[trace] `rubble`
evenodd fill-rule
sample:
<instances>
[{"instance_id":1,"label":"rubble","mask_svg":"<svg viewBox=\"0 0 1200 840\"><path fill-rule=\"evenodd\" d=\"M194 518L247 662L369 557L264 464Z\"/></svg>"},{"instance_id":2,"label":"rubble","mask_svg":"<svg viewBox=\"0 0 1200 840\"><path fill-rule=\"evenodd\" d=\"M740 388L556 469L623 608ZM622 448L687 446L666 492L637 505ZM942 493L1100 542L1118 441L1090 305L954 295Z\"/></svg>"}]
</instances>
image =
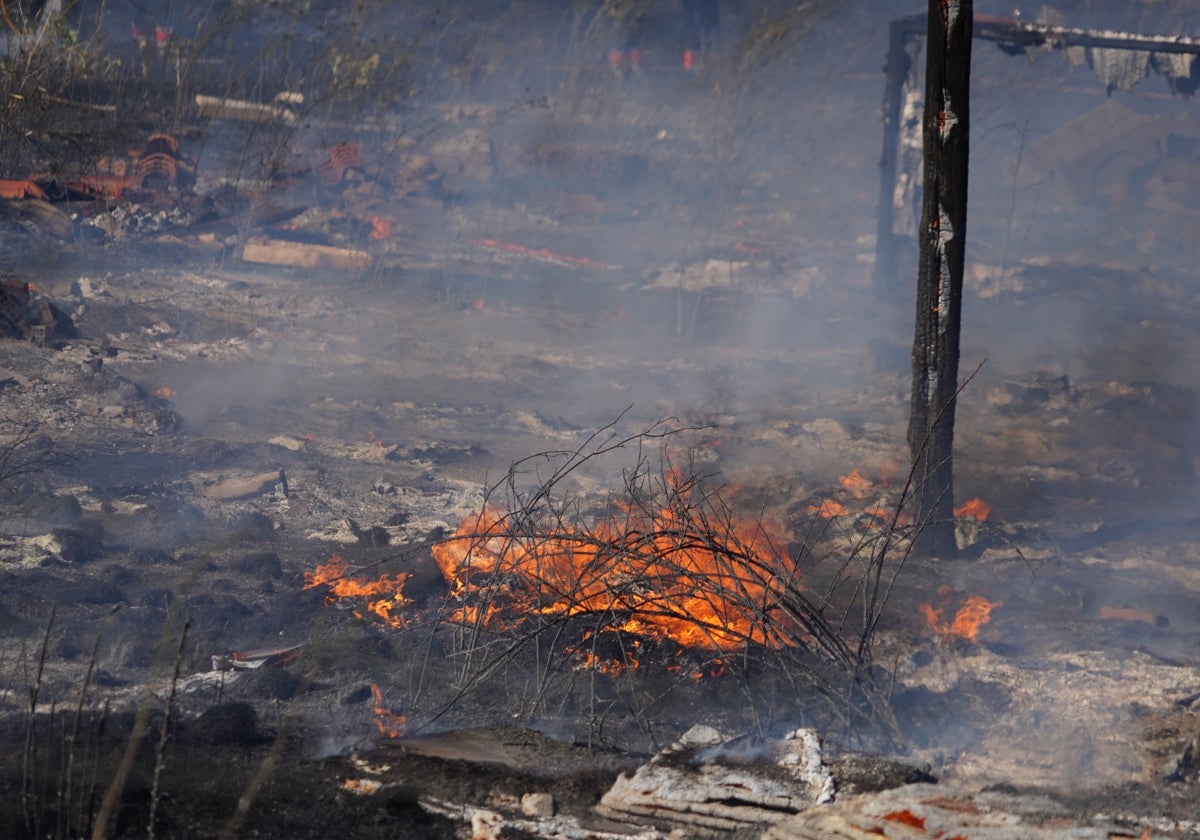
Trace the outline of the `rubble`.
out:
<instances>
[{"instance_id":1,"label":"rubble","mask_svg":"<svg viewBox=\"0 0 1200 840\"><path fill-rule=\"evenodd\" d=\"M597 806L598 814L623 821L667 823L702 832L730 832L752 826L767 824L834 798L834 780L822 763L818 736L811 730L795 730L773 745L728 739L710 726L696 726L629 776L622 773Z\"/></svg>"},{"instance_id":2,"label":"rubble","mask_svg":"<svg viewBox=\"0 0 1200 840\"><path fill-rule=\"evenodd\" d=\"M23 339L41 345L60 342L78 335L75 325L69 316L27 282L14 279L0 280L0 337Z\"/></svg>"},{"instance_id":3,"label":"rubble","mask_svg":"<svg viewBox=\"0 0 1200 840\"><path fill-rule=\"evenodd\" d=\"M1154 839L1165 836L1141 820L1130 826L1102 816L1082 823L1071 809L1046 794L996 791L979 792L932 784L916 784L815 807L770 826L762 840L872 840L882 837L904 840L933 837L961 837L976 840L1054 840L1061 837L1082 840L1111 840L1118 837Z\"/></svg>"}]
</instances>

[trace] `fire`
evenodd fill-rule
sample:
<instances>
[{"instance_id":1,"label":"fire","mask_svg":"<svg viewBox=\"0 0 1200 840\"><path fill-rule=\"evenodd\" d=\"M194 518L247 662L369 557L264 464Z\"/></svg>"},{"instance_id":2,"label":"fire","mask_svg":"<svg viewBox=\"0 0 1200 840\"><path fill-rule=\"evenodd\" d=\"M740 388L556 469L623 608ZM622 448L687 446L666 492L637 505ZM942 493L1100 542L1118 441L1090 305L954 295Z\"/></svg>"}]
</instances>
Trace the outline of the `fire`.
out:
<instances>
[{"instance_id":1,"label":"fire","mask_svg":"<svg viewBox=\"0 0 1200 840\"><path fill-rule=\"evenodd\" d=\"M412 603L403 593L403 586L411 575L405 573L392 576L384 575L375 581L344 576L349 566L339 555L334 555L327 564L320 565L312 572L304 572L304 590L324 585L330 590L324 601L329 604L345 598L367 598L366 610L394 628L404 627L404 618L398 613ZM356 611L354 616L362 618L363 613Z\"/></svg>"},{"instance_id":2,"label":"fire","mask_svg":"<svg viewBox=\"0 0 1200 840\"><path fill-rule=\"evenodd\" d=\"M178 395L178 390L166 386L162 386L154 391L155 396L166 399L174 397Z\"/></svg>"},{"instance_id":3,"label":"fire","mask_svg":"<svg viewBox=\"0 0 1200 840\"><path fill-rule=\"evenodd\" d=\"M960 638L972 641L976 639L982 626L989 623L992 610L1004 606L1004 601L991 602L978 595L970 595L956 612L952 621L948 623L942 619L944 607L935 610L930 603L925 603L920 606L920 610L928 625L946 640ZM949 589L944 587L940 592L944 597L949 594Z\"/></svg>"},{"instance_id":4,"label":"fire","mask_svg":"<svg viewBox=\"0 0 1200 840\"><path fill-rule=\"evenodd\" d=\"M393 739L403 737L406 730L406 716L394 713L384 706L382 692L377 684L372 683L371 688L374 705L375 721L381 735L387 738Z\"/></svg>"},{"instance_id":5,"label":"fire","mask_svg":"<svg viewBox=\"0 0 1200 840\"><path fill-rule=\"evenodd\" d=\"M839 480L842 486L856 499L863 499L872 488L871 481L863 477L857 467L847 476L840 476Z\"/></svg>"},{"instance_id":6,"label":"fire","mask_svg":"<svg viewBox=\"0 0 1200 840\"><path fill-rule=\"evenodd\" d=\"M980 498L972 498L959 507L953 509L954 517L972 518L981 523L986 521L990 513L990 506Z\"/></svg>"},{"instance_id":7,"label":"fire","mask_svg":"<svg viewBox=\"0 0 1200 840\"><path fill-rule=\"evenodd\" d=\"M850 511L842 504L832 500L824 500L816 505L809 505L807 509L809 513L815 514L827 519L848 515Z\"/></svg>"},{"instance_id":8,"label":"fire","mask_svg":"<svg viewBox=\"0 0 1200 840\"><path fill-rule=\"evenodd\" d=\"M523 536L500 511L488 506L477 516L466 519L452 537L431 550L456 599L466 602L453 616L491 629L512 628L533 617L612 616L622 622L609 628L651 639L668 639L684 647L729 651L752 642L778 648L795 644L799 635L778 612L785 582L797 578L797 572L770 548L772 541L759 524L730 522L728 533L696 533L696 523L683 522L673 509L652 513L629 507L587 531L562 526L555 533Z\"/></svg>"},{"instance_id":9,"label":"fire","mask_svg":"<svg viewBox=\"0 0 1200 840\"><path fill-rule=\"evenodd\" d=\"M626 656L622 658L603 659L593 651L586 651L581 662L577 666L579 670L594 670L615 678L621 676L628 671L635 670L640 666L639 661L631 656Z\"/></svg>"},{"instance_id":10,"label":"fire","mask_svg":"<svg viewBox=\"0 0 1200 840\"><path fill-rule=\"evenodd\" d=\"M738 520L722 508L705 509L709 496L692 480L672 474L663 508L635 502L612 502L612 513L595 524L569 524L557 516L545 522L526 520L490 505L464 520L452 536L431 548L432 557L449 587L448 604L434 619L494 632L522 632L571 619L589 618L593 625L581 640L564 649L580 668L617 677L638 668L646 644L653 642L716 655L701 671L701 677L719 676L727 669L720 656L752 644L778 649L795 647L811 640L793 596L800 587L800 573L792 561L773 548L784 541L760 520ZM353 613L360 618L372 614L398 629L419 615L434 617L434 611L417 612L402 591L409 575L386 575L375 581L347 575L348 564L337 555L304 576L304 588L327 587L326 604L349 598L365 599L365 607Z\"/></svg>"},{"instance_id":11,"label":"fire","mask_svg":"<svg viewBox=\"0 0 1200 840\"><path fill-rule=\"evenodd\" d=\"M383 217L375 216L370 219L372 229L369 235L370 240L381 241L390 238L392 234L392 223L390 219Z\"/></svg>"}]
</instances>

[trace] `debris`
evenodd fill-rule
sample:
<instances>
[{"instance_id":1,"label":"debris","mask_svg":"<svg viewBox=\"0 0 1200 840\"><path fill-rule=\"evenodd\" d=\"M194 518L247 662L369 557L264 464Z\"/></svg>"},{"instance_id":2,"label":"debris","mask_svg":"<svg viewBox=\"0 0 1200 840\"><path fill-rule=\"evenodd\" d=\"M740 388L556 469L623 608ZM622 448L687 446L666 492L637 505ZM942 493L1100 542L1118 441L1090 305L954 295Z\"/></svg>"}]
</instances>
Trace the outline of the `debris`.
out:
<instances>
[{"instance_id":1,"label":"debris","mask_svg":"<svg viewBox=\"0 0 1200 840\"><path fill-rule=\"evenodd\" d=\"M129 191L151 190L161 192L169 189L188 190L195 184L195 164L180 154L178 141L170 135L160 133L149 136L144 149L130 151L128 159L104 160L97 166L98 171L86 174L64 184L68 197L117 199Z\"/></svg>"},{"instance_id":2,"label":"debris","mask_svg":"<svg viewBox=\"0 0 1200 840\"><path fill-rule=\"evenodd\" d=\"M280 121L290 123L295 122L297 118L294 112L287 108L277 105L273 105L201 94L197 94L194 101L202 117L213 119L224 119L254 122L267 122Z\"/></svg>"},{"instance_id":3,"label":"debris","mask_svg":"<svg viewBox=\"0 0 1200 840\"><path fill-rule=\"evenodd\" d=\"M0 179L0 199L37 199L45 201L49 200L48 196L35 181L29 179L23 180L14 180Z\"/></svg>"},{"instance_id":4,"label":"debris","mask_svg":"<svg viewBox=\"0 0 1200 840\"><path fill-rule=\"evenodd\" d=\"M304 644L282 648L237 652L212 656L212 671L247 670L253 670L264 667L277 667L295 659Z\"/></svg>"},{"instance_id":5,"label":"debris","mask_svg":"<svg viewBox=\"0 0 1200 840\"><path fill-rule=\"evenodd\" d=\"M639 827L635 830L607 831L582 825L579 821L569 817L530 818L526 819L508 818L497 811L468 805L462 805L430 797L421 797L419 801L422 808L429 813L450 818L470 826L469 837L473 840L499 840L504 837L525 836L552 838L559 840L664 840L665 835L652 828Z\"/></svg>"},{"instance_id":6,"label":"debris","mask_svg":"<svg viewBox=\"0 0 1200 840\"><path fill-rule=\"evenodd\" d=\"M71 217L60 208L51 203L31 197L27 200L14 200L0 201L0 215L10 219L17 225L35 236L52 238L62 241L69 241L73 235L73 223Z\"/></svg>"},{"instance_id":7,"label":"debris","mask_svg":"<svg viewBox=\"0 0 1200 840\"><path fill-rule=\"evenodd\" d=\"M1047 795L993 791L974 793L931 784L913 784L880 793L853 797L839 803L810 809L776 823L764 834L764 840L867 840L871 838L979 837L1033 840L1068 836L1082 840L1139 836L1126 826L1119 826L1100 814L1081 825L1072 823L1069 808ZM1158 836L1147 827L1142 837Z\"/></svg>"},{"instance_id":8,"label":"debris","mask_svg":"<svg viewBox=\"0 0 1200 840\"><path fill-rule=\"evenodd\" d=\"M260 237L249 240L243 248L242 259L247 262L262 263L301 268L337 268L360 272L373 262L372 255L364 251L327 245L304 243Z\"/></svg>"},{"instance_id":9,"label":"debris","mask_svg":"<svg viewBox=\"0 0 1200 840\"><path fill-rule=\"evenodd\" d=\"M57 339L75 337L77 333L71 318L52 303L39 295L35 287L26 282L11 279L0 281L0 336L28 340L43 346L48 338Z\"/></svg>"},{"instance_id":10,"label":"debris","mask_svg":"<svg viewBox=\"0 0 1200 840\"><path fill-rule=\"evenodd\" d=\"M555 812L555 803L552 795L547 793L527 793L521 797L521 811L526 817L545 818L553 817Z\"/></svg>"},{"instance_id":11,"label":"debris","mask_svg":"<svg viewBox=\"0 0 1200 840\"><path fill-rule=\"evenodd\" d=\"M331 149L328 157L320 161L317 166L317 173L321 180L327 187L334 186L344 181L348 173L355 170L362 172L364 168L364 164L356 146L349 142L343 142L336 145Z\"/></svg>"},{"instance_id":12,"label":"debris","mask_svg":"<svg viewBox=\"0 0 1200 840\"><path fill-rule=\"evenodd\" d=\"M281 471L273 470L248 476L227 479L207 487L204 492L210 498L216 501L230 501L260 494L267 491L280 481Z\"/></svg>"},{"instance_id":13,"label":"debris","mask_svg":"<svg viewBox=\"0 0 1200 840\"><path fill-rule=\"evenodd\" d=\"M342 782L341 789L359 795L371 795L377 792L383 787L383 783L377 780L371 779L347 779Z\"/></svg>"},{"instance_id":14,"label":"debris","mask_svg":"<svg viewBox=\"0 0 1200 840\"><path fill-rule=\"evenodd\" d=\"M821 760L819 739L814 731L800 728L774 744L755 743L745 739L728 739L710 727L696 726L678 741L637 769L632 776L621 774L596 808L600 815L613 819L638 822L655 821L701 830L729 832L774 822L834 798L834 782Z\"/></svg>"}]
</instances>

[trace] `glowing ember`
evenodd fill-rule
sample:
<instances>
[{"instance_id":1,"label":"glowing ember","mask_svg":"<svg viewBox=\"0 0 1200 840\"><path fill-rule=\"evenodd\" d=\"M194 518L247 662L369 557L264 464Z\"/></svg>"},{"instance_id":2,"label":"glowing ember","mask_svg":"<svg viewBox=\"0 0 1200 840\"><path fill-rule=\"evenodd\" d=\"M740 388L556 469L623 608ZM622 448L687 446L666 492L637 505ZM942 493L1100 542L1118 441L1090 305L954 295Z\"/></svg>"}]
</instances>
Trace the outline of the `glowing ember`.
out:
<instances>
[{"instance_id":1,"label":"glowing ember","mask_svg":"<svg viewBox=\"0 0 1200 840\"><path fill-rule=\"evenodd\" d=\"M378 685L373 683L371 688L374 705L375 721L381 735L387 738L393 739L402 737L405 733L406 727L406 716L401 714L395 714L384 706L382 692Z\"/></svg>"},{"instance_id":2,"label":"glowing ember","mask_svg":"<svg viewBox=\"0 0 1200 840\"><path fill-rule=\"evenodd\" d=\"M381 241L390 238L392 234L392 223L390 219L376 216L371 218L372 229L369 235L370 240Z\"/></svg>"},{"instance_id":3,"label":"glowing ember","mask_svg":"<svg viewBox=\"0 0 1200 840\"><path fill-rule=\"evenodd\" d=\"M827 519L831 519L835 517L848 515L849 511L844 505L838 502L830 500L823 500L817 505L809 505L807 509L809 513L815 514Z\"/></svg>"},{"instance_id":4,"label":"glowing ember","mask_svg":"<svg viewBox=\"0 0 1200 840\"><path fill-rule=\"evenodd\" d=\"M986 521L990 513L990 506L980 498L973 498L964 503L962 506L953 508L954 517L972 518L981 523Z\"/></svg>"},{"instance_id":5,"label":"glowing ember","mask_svg":"<svg viewBox=\"0 0 1200 840\"><path fill-rule=\"evenodd\" d=\"M588 651L583 654L583 658L577 667L581 670L595 670L613 677L619 677L630 670L636 670L640 664L638 660L628 656L623 660L615 658L604 660L593 651Z\"/></svg>"},{"instance_id":6,"label":"glowing ember","mask_svg":"<svg viewBox=\"0 0 1200 840\"><path fill-rule=\"evenodd\" d=\"M872 483L861 475L860 471L856 468L847 476L840 476L839 480L842 486L856 499L862 499L872 489Z\"/></svg>"},{"instance_id":7,"label":"glowing ember","mask_svg":"<svg viewBox=\"0 0 1200 840\"><path fill-rule=\"evenodd\" d=\"M174 397L178 395L178 390L165 386L159 388L154 391L155 396L166 399Z\"/></svg>"},{"instance_id":8,"label":"glowing ember","mask_svg":"<svg viewBox=\"0 0 1200 840\"><path fill-rule=\"evenodd\" d=\"M960 638L972 641L976 639L982 626L989 623L992 610L1003 606L1003 601L991 602L978 595L970 595L963 603L949 623L943 620L944 607L935 610L930 603L925 603L920 606L920 610L928 625L946 640ZM949 595L949 590L943 588L941 595Z\"/></svg>"},{"instance_id":9,"label":"glowing ember","mask_svg":"<svg viewBox=\"0 0 1200 840\"><path fill-rule=\"evenodd\" d=\"M348 565L339 555L334 555L327 564L320 565L312 572L304 572L304 590L324 585L330 590L326 598L327 605L345 598L367 598L366 610L394 628L404 627L404 620L398 611L412 603L403 594L403 587L410 574L385 575L373 581L362 578L345 577ZM363 613L356 611L354 616L362 618Z\"/></svg>"}]
</instances>

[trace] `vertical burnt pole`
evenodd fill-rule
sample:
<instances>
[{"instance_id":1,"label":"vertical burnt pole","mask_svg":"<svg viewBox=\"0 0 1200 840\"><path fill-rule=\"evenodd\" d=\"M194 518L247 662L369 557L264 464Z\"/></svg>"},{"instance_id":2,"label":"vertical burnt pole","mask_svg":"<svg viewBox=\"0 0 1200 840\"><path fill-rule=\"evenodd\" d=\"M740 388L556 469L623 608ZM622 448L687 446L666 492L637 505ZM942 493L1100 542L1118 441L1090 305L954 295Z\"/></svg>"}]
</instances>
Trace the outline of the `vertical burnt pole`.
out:
<instances>
[{"instance_id":1,"label":"vertical burnt pole","mask_svg":"<svg viewBox=\"0 0 1200 840\"><path fill-rule=\"evenodd\" d=\"M896 247L894 229L896 184L898 173L898 160L903 87L909 71L906 43L909 36L909 20L893 20L889 28L889 45L885 68L885 87L883 103L883 145L880 163L880 193L877 211L877 227L874 281L878 290L884 294L894 293L897 278Z\"/></svg>"},{"instance_id":2,"label":"vertical burnt pole","mask_svg":"<svg viewBox=\"0 0 1200 840\"><path fill-rule=\"evenodd\" d=\"M967 205L969 133L969 86L973 15L972 0L929 0L925 99L923 123L924 181L919 239L919 260L915 336L912 354L913 380L908 440L914 465L916 521L924 526L917 543L924 553L947 556L955 551L952 454L959 355Z\"/></svg>"}]
</instances>

